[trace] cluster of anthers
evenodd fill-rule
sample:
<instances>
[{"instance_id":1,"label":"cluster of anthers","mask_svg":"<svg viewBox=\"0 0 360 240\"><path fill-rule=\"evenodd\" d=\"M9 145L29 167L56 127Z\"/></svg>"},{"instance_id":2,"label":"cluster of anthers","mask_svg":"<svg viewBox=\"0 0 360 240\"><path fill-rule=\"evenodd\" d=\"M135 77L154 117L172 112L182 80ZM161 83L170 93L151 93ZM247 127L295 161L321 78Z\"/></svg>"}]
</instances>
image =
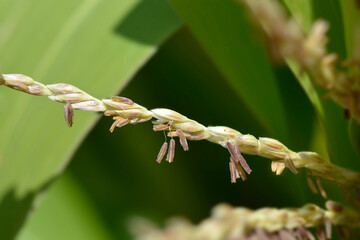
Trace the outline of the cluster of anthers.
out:
<instances>
[{"instance_id":1,"label":"cluster of anthers","mask_svg":"<svg viewBox=\"0 0 360 240\"><path fill-rule=\"evenodd\" d=\"M158 228L152 223L144 219L133 219L132 230L136 240L177 240L188 239L201 240L210 239L214 240L229 239L238 239L287 240L298 240L316 239L310 228L316 228L315 234L317 239L330 239L332 234L332 225L334 226L340 239L356 239L356 229L359 227L360 221L359 215L353 213L338 203L331 201L326 201L326 210L312 204L307 204L300 208L285 208L281 209L273 208L264 208L256 210L252 210L240 207L235 208L226 204L220 204L214 208L210 217L195 225L184 219L180 218L171 219L164 229Z\"/></svg>"},{"instance_id":2,"label":"cluster of anthers","mask_svg":"<svg viewBox=\"0 0 360 240\"><path fill-rule=\"evenodd\" d=\"M27 76L19 74L0 74L0 84L21 91L34 95L45 96L54 101L60 102L65 104L64 113L67 124L71 126L73 121L74 109L95 112L103 112L107 116L111 116L115 120L110 129L112 133L116 127L121 127L127 124L136 124L155 118L153 129L155 131L165 131L171 139L168 147L167 141L163 144L157 157L156 161L160 163L168 150L166 160L172 163L175 153L175 141L172 137L179 137L181 145L186 152L189 149L187 140L207 140L227 148L230 154L229 166L231 179L231 182L235 182L239 178L246 180L246 173L250 174L251 170L242 154L247 154L258 155L272 160L271 170L279 176L287 166L295 175L298 171L297 168L308 168L307 178L309 185L314 192L319 191L326 198L326 193L322 187L319 178L316 179L316 184L312 181L312 176L323 178L328 180L335 181L340 187L349 187L354 190L359 190L360 182L360 173L340 167L330 163L315 152L294 152L288 149L285 145L274 139L262 137L258 139L251 135L247 134L243 134L233 129L222 126L211 126L207 127L172 110L168 109L160 108L149 110L127 98L115 96L108 99L99 100L74 86L62 83L58 84L45 85L35 81L31 78Z\"/></svg>"},{"instance_id":3,"label":"cluster of anthers","mask_svg":"<svg viewBox=\"0 0 360 240\"><path fill-rule=\"evenodd\" d=\"M309 34L305 33L295 19L287 17L285 11L277 1L273 0L240 0L248 7L269 37L269 42L276 56L282 59L296 62L300 67L302 71L307 71L311 76L311 80L322 87L327 91L326 97L330 97L338 104L348 111L355 120L360 124L360 45L358 44L360 40L360 31L356 37L355 50L352 59L342 62L342 69L336 67L339 63L337 54L333 53L328 53L326 47L328 40L325 34L329 28L329 24L323 20L316 20L313 24Z\"/></svg>"}]
</instances>

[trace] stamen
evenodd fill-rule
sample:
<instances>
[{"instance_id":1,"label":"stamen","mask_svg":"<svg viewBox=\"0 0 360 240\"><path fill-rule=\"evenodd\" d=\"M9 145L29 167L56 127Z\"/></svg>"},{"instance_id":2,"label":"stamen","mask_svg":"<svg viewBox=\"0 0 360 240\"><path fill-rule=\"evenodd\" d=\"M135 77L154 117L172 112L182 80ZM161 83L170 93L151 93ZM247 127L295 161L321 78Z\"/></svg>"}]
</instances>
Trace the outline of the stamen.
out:
<instances>
[{"instance_id":1,"label":"stamen","mask_svg":"<svg viewBox=\"0 0 360 240\"><path fill-rule=\"evenodd\" d=\"M231 155L230 160L230 161L234 163L237 170L238 175L239 173L239 177L236 178L242 177L240 178L244 181L245 181L247 177L246 176L245 172L244 171L238 162L236 162L236 161Z\"/></svg>"},{"instance_id":2,"label":"stamen","mask_svg":"<svg viewBox=\"0 0 360 240\"><path fill-rule=\"evenodd\" d=\"M277 176L278 175L282 175L281 174L285 168L285 163L278 161L272 161L271 166L272 172L275 172Z\"/></svg>"},{"instance_id":3,"label":"stamen","mask_svg":"<svg viewBox=\"0 0 360 240\"><path fill-rule=\"evenodd\" d=\"M298 172L294 164L291 160L288 154L287 156L286 154L285 159L285 163L286 167L288 167L293 174L297 174Z\"/></svg>"},{"instance_id":4,"label":"stamen","mask_svg":"<svg viewBox=\"0 0 360 240\"><path fill-rule=\"evenodd\" d=\"M262 229L258 228L256 229L255 230L255 234L253 234L257 237L259 238L257 239L266 240L270 240L270 237L266 231Z\"/></svg>"},{"instance_id":5,"label":"stamen","mask_svg":"<svg viewBox=\"0 0 360 240\"><path fill-rule=\"evenodd\" d=\"M68 100L66 104L64 107L64 115L66 122L69 127L71 127L73 123L73 120L74 112L71 104Z\"/></svg>"},{"instance_id":6,"label":"stamen","mask_svg":"<svg viewBox=\"0 0 360 240\"><path fill-rule=\"evenodd\" d=\"M319 227L316 229L316 235L319 240L325 240L327 239L326 236L324 229L323 229Z\"/></svg>"},{"instance_id":7,"label":"stamen","mask_svg":"<svg viewBox=\"0 0 360 240\"><path fill-rule=\"evenodd\" d=\"M311 177L311 171L308 171L306 175L307 182L309 187L315 195L316 193L317 195L318 191L314 182L312 178Z\"/></svg>"},{"instance_id":8,"label":"stamen","mask_svg":"<svg viewBox=\"0 0 360 240\"><path fill-rule=\"evenodd\" d=\"M177 129L176 132L179 138L181 146L183 147L184 151L188 151L189 150L187 141L185 136L183 132L179 129Z\"/></svg>"},{"instance_id":9,"label":"stamen","mask_svg":"<svg viewBox=\"0 0 360 240\"><path fill-rule=\"evenodd\" d=\"M237 160L236 157L236 152L233 145L229 142L226 142L227 148L229 152L233 158L233 159Z\"/></svg>"},{"instance_id":10,"label":"stamen","mask_svg":"<svg viewBox=\"0 0 360 240\"><path fill-rule=\"evenodd\" d=\"M327 239L331 239L332 232L332 228L331 221L329 217L325 216L325 230Z\"/></svg>"},{"instance_id":11,"label":"stamen","mask_svg":"<svg viewBox=\"0 0 360 240\"><path fill-rule=\"evenodd\" d=\"M153 126L153 130L156 131L161 131L168 130L168 125L162 124L157 124Z\"/></svg>"},{"instance_id":12,"label":"stamen","mask_svg":"<svg viewBox=\"0 0 360 240\"><path fill-rule=\"evenodd\" d=\"M157 157L156 162L161 163L162 160L167 150L167 142L164 142L159 152Z\"/></svg>"},{"instance_id":13,"label":"stamen","mask_svg":"<svg viewBox=\"0 0 360 240\"><path fill-rule=\"evenodd\" d=\"M318 188L320 192L320 193L325 200L327 197L327 195L323 187L322 186L321 182L319 178L317 178L316 181Z\"/></svg>"},{"instance_id":14,"label":"stamen","mask_svg":"<svg viewBox=\"0 0 360 240\"><path fill-rule=\"evenodd\" d=\"M113 118L117 120L111 125L110 130L111 134L114 131L115 127L119 127L119 128L124 126L127 125L130 121L129 119L125 119L120 117L115 117Z\"/></svg>"},{"instance_id":15,"label":"stamen","mask_svg":"<svg viewBox=\"0 0 360 240\"><path fill-rule=\"evenodd\" d=\"M280 240L294 240L294 238L292 234L287 230L281 229L278 234Z\"/></svg>"},{"instance_id":16,"label":"stamen","mask_svg":"<svg viewBox=\"0 0 360 240\"><path fill-rule=\"evenodd\" d=\"M315 238L311 232L303 226L299 225L301 226L297 227L297 231L301 236L304 240L305 239L315 240Z\"/></svg>"},{"instance_id":17,"label":"stamen","mask_svg":"<svg viewBox=\"0 0 360 240\"><path fill-rule=\"evenodd\" d=\"M253 171L251 169L242 155L241 152L239 145L236 144L235 147L236 155L239 160L240 163L242 167L247 173L248 174L249 174Z\"/></svg>"},{"instance_id":18,"label":"stamen","mask_svg":"<svg viewBox=\"0 0 360 240\"><path fill-rule=\"evenodd\" d=\"M170 163L173 162L174 157L175 153L175 140L173 139L170 140L169 148L166 160L167 161Z\"/></svg>"},{"instance_id":19,"label":"stamen","mask_svg":"<svg viewBox=\"0 0 360 240\"><path fill-rule=\"evenodd\" d=\"M230 175L231 179L231 183L236 183L237 175L236 173L237 171L236 167L234 162L230 161L229 163Z\"/></svg>"}]
</instances>

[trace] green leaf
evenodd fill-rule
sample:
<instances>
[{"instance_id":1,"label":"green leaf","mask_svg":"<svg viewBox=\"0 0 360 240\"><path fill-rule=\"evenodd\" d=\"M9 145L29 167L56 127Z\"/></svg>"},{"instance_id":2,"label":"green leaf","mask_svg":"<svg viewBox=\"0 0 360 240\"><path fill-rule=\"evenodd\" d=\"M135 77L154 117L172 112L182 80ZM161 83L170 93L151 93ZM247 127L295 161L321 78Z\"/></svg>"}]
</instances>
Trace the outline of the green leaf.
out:
<instances>
[{"instance_id":1,"label":"green leaf","mask_svg":"<svg viewBox=\"0 0 360 240\"><path fill-rule=\"evenodd\" d=\"M304 0L300 1L296 0L282 0L282 1L289 10L295 19L303 26L306 31L309 31L312 25L313 19L313 4L312 6L313 1L311 0Z\"/></svg>"},{"instance_id":2,"label":"green leaf","mask_svg":"<svg viewBox=\"0 0 360 240\"><path fill-rule=\"evenodd\" d=\"M341 9L345 34L345 39L347 50L347 56L350 57L352 56L355 46L356 32L359 32L360 24L360 8L359 1L349 0L343 0L338 2L340 3Z\"/></svg>"},{"instance_id":3,"label":"green leaf","mask_svg":"<svg viewBox=\"0 0 360 240\"><path fill-rule=\"evenodd\" d=\"M49 1L3 0L0 11L1 21L0 33L1 71L9 73L21 73L26 74L45 84L64 82L72 84L98 98L109 97L121 88L123 88L133 75L156 50L158 45L170 34L179 27L181 22L166 0L140 1L125 0L121 1L79 0ZM31 96L1 86L0 91L0 111L4 114L0 121L0 196L3 206L13 206L6 214L0 212L0 222L3 228L8 227L9 231L0 231L0 239L10 239L24 220L32 199L38 191L64 170L71 156L98 118L96 114L79 112L75 112L75 122L71 130L65 125L63 114L63 105L48 101L47 98ZM15 206L23 206L16 219L8 222L8 215L20 208Z\"/></svg>"},{"instance_id":4,"label":"green leaf","mask_svg":"<svg viewBox=\"0 0 360 240\"><path fill-rule=\"evenodd\" d=\"M288 138L288 127L278 84L272 70L264 48L256 39L251 25L245 16L242 8L236 1L228 0L221 1L215 0L204 1L200 0L171 0L175 8L193 33L207 52L212 60L224 76L230 83L258 120L266 129L271 135L284 140ZM234 111L242 111L234 106Z\"/></svg>"},{"instance_id":5,"label":"green leaf","mask_svg":"<svg viewBox=\"0 0 360 240\"><path fill-rule=\"evenodd\" d=\"M345 38L347 50L347 58L360 58L359 46L356 45L360 39L360 9L359 2L349 0L345 0L340 2L343 18L344 27L345 31ZM349 137L352 144L357 153L360 159L360 126L355 120L351 119L348 128Z\"/></svg>"},{"instance_id":6,"label":"green leaf","mask_svg":"<svg viewBox=\"0 0 360 240\"><path fill-rule=\"evenodd\" d=\"M57 180L43 198L40 205L33 214L33 215L21 231L16 239L19 240L45 240L50 239L54 240L71 239L85 239L89 240L114 239L109 232L103 222L101 222L101 217L96 211L89 197L70 174L64 174Z\"/></svg>"}]
</instances>

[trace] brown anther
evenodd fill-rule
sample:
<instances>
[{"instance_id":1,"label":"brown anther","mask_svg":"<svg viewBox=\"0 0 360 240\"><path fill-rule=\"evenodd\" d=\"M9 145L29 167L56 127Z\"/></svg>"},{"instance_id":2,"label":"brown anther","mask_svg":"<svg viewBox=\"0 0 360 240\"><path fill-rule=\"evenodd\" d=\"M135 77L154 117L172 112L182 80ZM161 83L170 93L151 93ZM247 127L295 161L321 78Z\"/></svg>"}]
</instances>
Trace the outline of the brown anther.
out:
<instances>
[{"instance_id":1,"label":"brown anther","mask_svg":"<svg viewBox=\"0 0 360 240\"><path fill-rule=\"evenodd\" d=\"M156 131L164 131L169 129L169 126L164 124L155 124L157 125L153 125L153 130Z\"/></svg>"},{"instance_id":2,"label":"brown anther","mask_svg":"<svg viewBox=\"0 0 360 240\"><path fill-rule=\"evenodd\" d=\"M329 217L325 216L324 220L325 222L325 230L327 239L331 239L332 231L332 226L331 221Z\"/></svg>"},{"instance_id":3,"label":"brown anther","mask_svg":"<svg viewBox=\"0 0 360 240\"><path fill-rule=\"evenodd\" d=\"M307 171L306 177L308 185L311 190L314 194L317 194L318 192L317 188L312 178L311 177L311 171L309 171L311 170Z\"/></svg>"},{"instance_id":4,"label":"brown anther","mask_svg":"<svg viewBox=\"0 0 360 240\"><path fill-rule=\"evenodd\" d=\"M231 183L236 183L237 175L237 170L234 162L230 161L229 163L229 167L230 173Z\"/></svg>"},{"instance_id":5,"label":"brown anther","mask_svg":"<svg viewBox=\"0 0 360 240\"><path fill-rule=\"evenodd\" d=\"M281 229L278 234L280 240L295 240L294 236L287 230Z\"/></svg>"},{"instance_id":6,"label":"brown anther","mask_svg":"<svg viewBox=\"0 0 360 240\"><path fill-rule=\"evenodd\" d=\"M316 233L317 239L321 240L325 240L327 239L325 231L320 227L319 226L316 230Z\"/></svg>"},{"instance_id":7,"label":"brown anther","mask_svg":"<svg viewBox=\"0 0 360 240\"><path fill-rule=\"evenodd\" d=\"M161 163L162 160L167 150L167 144L168 146L167 142L164 142L159 152L157 157L156 162Z\"/></svg>"},{"instance_id":8,"label":"brown anther","mask_svg":"<svg viewBox=\"0 0 360 240\"><path fill-rule=\"evenodd\" d=\"M71 103L68 101L64 107L64 115L66 122L69 127L71 127L73 123L73 119L74 113Z\"/></svg>"},{"instance_id":9,"label":"brown anther","mask_svg":"<svg viewBox=\"0 0 360 240\"><path fill-rule=\"evenodd\" d=\"M238 175L240 176L236 178L242 177L240 178L244 181L245 181L247 177L246 176L245 172L238 162L236 162L236 161L231 155L230 158L230 162L233 162L236 168Z\"/></svg>"},{"instance_id":10,"label":"brown anther","mask_svg":"<svg viewBox=\"0 0 360 240\"><path fill-rule=\"evenodd\" d=\"M316 181L318 188L322 197L325 199L327 198L327 195L323 187L322 186L321 182L319 178L317 178Z\"/></svg>"},{"instance_id":11,"label":"brown anther","mask_svg":"<svg viewBox=\"0 0 360 240\"><path fill-rule=\"evenodd\" d=\"M117 120L111 125L110 130L111 134L114 131L115 127L119 127L119 128L124 126L127 125L130 121L129 119L125 119L120 117L115 117L113 118Z\"/></svg>"},{"instance_id":12,"label":"brown anther","mask_svg":"<svg viewBox=\"0 0 360 240\"><path fill-rule=\"evenodd\" d=\"M170 142L167 156L166 161L170 162L169 163L173 162L174 157L175 153L175 140L173 139L171 139Z\"/></svg>"},{"instance_id":13,"label":"brown anther","mask_svg":"<svg viewBox=\"0 0 360 240\"><path fill-rule=\"evenodd\" d=\"M178 138L179 136L180 143L184 150L184 151L188 151L189 150L187 141L185 136L183 132L179 129L176 130L176 131Z\"/></svg>"},{"instance_id":14,"label":"brown anther","mask_svg":"<svg viewBox=\"0 0 360 240\"><path fill-rule=\"evenodd\" d=\"M265 230L258 228L256 229L255 230L255 234L258 239L265 240L269 240L271 239L267 232Z\"/></svg>"},{"instance_id":15,"label":"brown anther","mask_svg":"<svg viewBox=\"0 0 360 240\"><path fill-rule=\"evenodd\" d=\"M235 148L236 155L240 163L240 164L242 167L247 173L248 174L249 174L253 171L251 169L244 158L241 153L241 148L240 150L239 144L238 146L236 143Z\"/></svg>"},{"instance_id":16,"label":"brown anther","mask_svg":"<svg viewBox=\"0 0 360 240\"><path fill-rule=\"evenodd\" d=\"M294 174L298 174L298 172L294 164L290 158L288 154L285 157L285 163L286 167L288 167L290 171Z\"/></svg>"}]
</instances>

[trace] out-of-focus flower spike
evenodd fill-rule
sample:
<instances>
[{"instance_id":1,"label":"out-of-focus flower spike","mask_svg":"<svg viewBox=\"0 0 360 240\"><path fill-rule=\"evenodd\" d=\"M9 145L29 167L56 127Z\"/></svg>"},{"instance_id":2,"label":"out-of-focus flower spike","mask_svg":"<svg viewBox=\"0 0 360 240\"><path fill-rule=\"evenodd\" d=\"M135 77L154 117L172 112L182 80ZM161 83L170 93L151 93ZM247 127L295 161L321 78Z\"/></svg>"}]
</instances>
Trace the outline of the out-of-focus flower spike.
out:
<instances>
[{"instance_id":1,"label":"out-of-focus flower spike","mask_svg":"<svg viewBox=\"0 0 360 240\"><path fill-rule=\"evenodd\" d=\"M253 171L251 169L244 158L241 153L241 148L240 150L239 144L238 146L236 143L235 148L236 155L242 167L247 173L248 174L249 174Z\"/></svg>"},{"instance_id":2,"label":"out-of-focus flower spike","mask_svg":"<svg viewBox=\"0 0 360 240\"><path fill-rule=\"evenodd\" d=\"M168 146L167 142L164 142L164 143L161 148L159 152L157 157L156 162L161 163L162 160L165 155L165 154L167 150L167 144Z\"/></svg>"},{"instance_id":3,"label":"out-of-focus flower spike","mask_svg":"<svg viewBox=\"0 0 360 240\"><path fill-rule=\"evenodd\" d=\"M271 168L273 173L274 171L276 174L277 175L281 175L281 174L285 168L285 163L278 161L272 161Z\"/></svg>"},{"instance_id":4,"label":"out-of-focus flower spike","mask_svg":"<svg viewBox=\"0 0 360 240\"><path fill-rule=\"evenodd\" d=\"M311 177L311 171L308 171L306 175L307 182L309 187L315 195L316 193L317 195L318 191L317 188L312 178Z\"/></svg>"},{"instance_id":5,"label":"out-of-focus flower spike","mask_svg":"<svg viewBox=\"0 0 360 240\"><path fill-rule=\"evenodd\" d=\"M298 174L298 172L294 164L288 155L286 155L284 161L285 159L285 163L286 167L288 167L293 174Z\"/></svg>"},{"instance_id":6,"label":"out-of-focus flower spike","mask_svg":"<svg viewBox=\"0 0 360 240\"><path fill-rule=\"evenodd\" d=\"M323 187L319 178L317 178L316 181L316 183L320 192L321 196L325 199L327 199L327 195L326 192Z\"/></svg>"},{"instance_id":7,"label":"out-of-focus flower spike","mask_svg":"<svg viewBox=\"0 0 360 240\"><path fill-rule=\"evenodd\" d=\"M293 235L286 230L282 229L281 229L278 234L280 240L296 240Z\"/></svg>"},{"instance_id":8,"label":"out-of-focus flower spike","mask_svg":"<svg viewBox=\"0 0 360 240\"><path fill-rule=\"evenodd\" d=\"M324 220L325 220L324 226L325 224L325 230L327 239L331 239L332 231L332 226L331 221L329 217L325 216Z\"/></svg>"},{"instance_id":9,"label":"out-of-focus flower spike","mask_svg":"<svg viewBox=\"0 0 360 240\"><path fill-rule=\"evenodd\" d=\"M174 157L175 153L175 140L173 139L171 139L170 142L167 156L166 161L170 162L169 163L173 162Z\"/></svg>"},{"instance_id":10,"label":"out-of-focus flower spike","mask_svg":"<svg viewBox=\"0 0 360 240\"><path fill-rule=\"evenodd\" d=\"M271 240L267 232L266 232L262 229L258 228L256 229L255 230L255 234L258 239L265 240Z\"/></svg>"},{"instance_id":11,"label":"out-of-focus flower spike","mask_svg":"<svg viewBox=\"0 0 360 240\"><path fill-rule=\"evenodd\" d=\"M326 234L324 230L325 229L320 228L322 227L317 227L316 231L316 235L318 240L327 240Z\"/></svg>"},{"instance_id":12,"label":"out-of-focus flower spike","mask_svg":"<svg viewBox=\"0 0 360 240\"><path fill-rule=\"evenodd\" d=\"M64 115L66 122L69 127L71 127L73 123L73 119L74 113L71 103L68 101L64 107Z\"/></svg>"},{"instance_id":13,"label":"out-of-focus flower spike","mask_svg":"<svg viewBox=\"0 0 360 240\"><path fill-rule=\"evenodd\" d=\"M112 101L126 104L131 105L135 104L134 103L132 100L124 97L114 96L112 96L111 99Z\"/></svg>"},{"instance_id":14,"label":"out-of-focus flower spike","mask_svg":"<svg viewBox=\"0 0 360 240\"><path fill-rule=\"evenodd\" d=\"M303 239L308 240L306 239L315 240L315 238L312 233L303 226L299 226L298 228L297 226L297 231L300 235L302 238Z\"/></svg>"},{"instance_id":15,"label":"out-of-focus flower spike","mask_svg":"<svg viewBox=\"0 0 360 240\"><path fill-rule=\"evenodd\" d=\"M189 150L187 141L185 136L183 132L179 129L177 129L176 132L179 138L181 146L183 147L184 151L188 151Z\"/></svg>"}]
</instances>

